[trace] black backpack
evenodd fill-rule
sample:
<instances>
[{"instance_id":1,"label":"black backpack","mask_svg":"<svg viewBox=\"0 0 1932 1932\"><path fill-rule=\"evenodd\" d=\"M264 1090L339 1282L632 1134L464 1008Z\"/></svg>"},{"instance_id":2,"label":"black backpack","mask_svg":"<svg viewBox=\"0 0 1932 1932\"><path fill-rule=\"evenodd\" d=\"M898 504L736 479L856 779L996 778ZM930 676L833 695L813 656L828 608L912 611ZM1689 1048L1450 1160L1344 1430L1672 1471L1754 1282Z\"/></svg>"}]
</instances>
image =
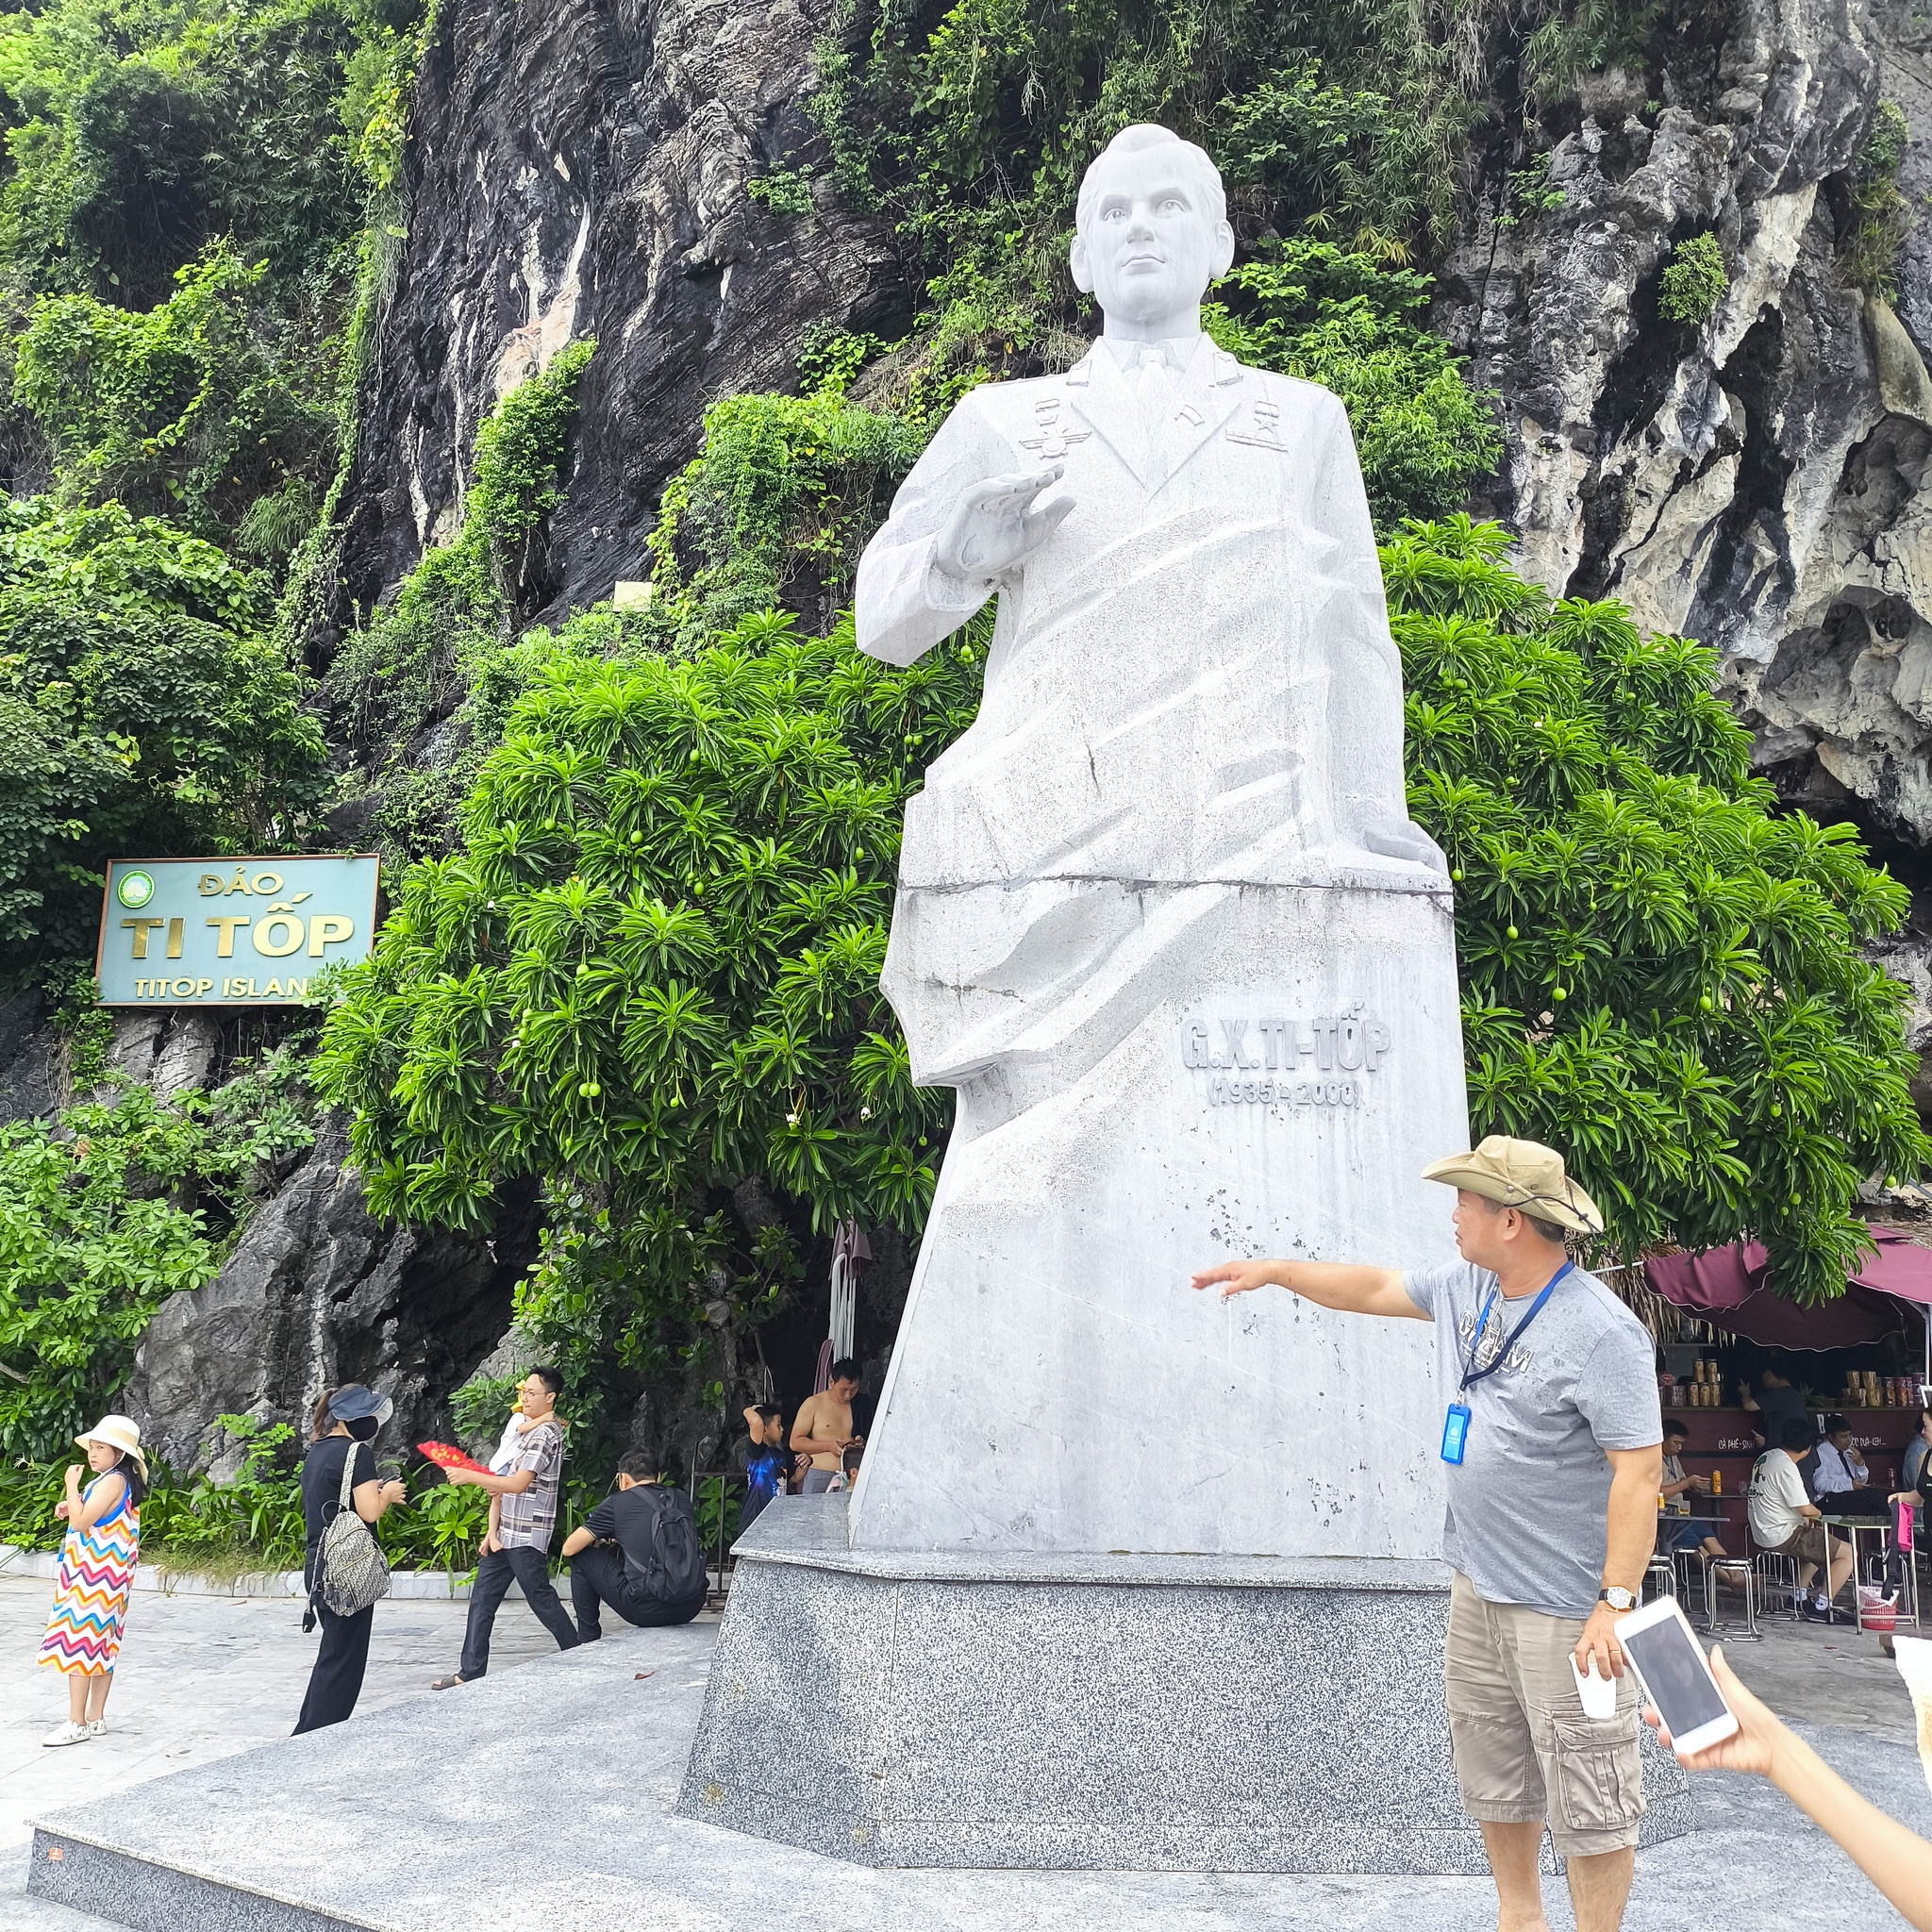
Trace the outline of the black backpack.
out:
<instances>
[{"instance_id":1,"label":"black backpack","mask_svg":"<svg viewBox=\"0 0 1932 1932\"><path fill-rule=\"evenodd\" d=\"M705 1595L708 1588L708 1572L691 1501L684 1491L663 1485L638 1485L627 1493L634 1498L649 1497L652 1512L650 1562L643 1568L626 1553L625 1566L632 1578L660 1603L676 1604Z\"/></svg>"}]
</instances>

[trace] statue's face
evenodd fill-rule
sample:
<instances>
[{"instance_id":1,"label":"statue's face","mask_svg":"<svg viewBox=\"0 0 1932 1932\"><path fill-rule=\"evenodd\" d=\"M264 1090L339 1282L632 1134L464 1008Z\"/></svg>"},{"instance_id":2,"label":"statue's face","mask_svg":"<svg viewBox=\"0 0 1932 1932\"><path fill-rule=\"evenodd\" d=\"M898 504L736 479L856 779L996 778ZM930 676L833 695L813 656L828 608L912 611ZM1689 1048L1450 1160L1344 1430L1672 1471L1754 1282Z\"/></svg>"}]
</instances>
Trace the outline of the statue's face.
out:
<instances>
[{"instance_id":1,"label":"statue's face","mask_svg":"<svg viewBox=\"0 0 1932 1932\"><path fill-rule=\"evenodd\" d=\"M1204 206L1175 146L1157 146L1104 158L1100 193L1072 250L1071 264L1076 287L1094 294L1107 317L1147 323L1196 306L1211 281L1228 269L1234 241L1228 224Z\"/></svg>"}]
</instances>

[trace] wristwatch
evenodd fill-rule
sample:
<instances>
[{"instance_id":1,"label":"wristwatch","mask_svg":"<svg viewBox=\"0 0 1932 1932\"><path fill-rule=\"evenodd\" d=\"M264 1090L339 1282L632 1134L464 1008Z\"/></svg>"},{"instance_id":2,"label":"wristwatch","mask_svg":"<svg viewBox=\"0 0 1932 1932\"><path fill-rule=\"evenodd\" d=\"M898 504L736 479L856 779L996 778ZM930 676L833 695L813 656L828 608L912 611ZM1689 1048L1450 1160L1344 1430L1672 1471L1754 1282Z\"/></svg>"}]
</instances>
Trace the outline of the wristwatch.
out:
<instances>
[{"instance_id":1,"label":"wristwatch","mask_svg":"<svg viewBox=\"0 0 1932 1932\"><path fill-rule=\"evenodd\" d=\"M1610 1586L1600 1590L1598 1601L1607 1605L1615 1611L1622 1613L1628 1612L1636 1607L1637 1597L1629 1591L1618 1586Z\"/></svg>"}]
</instances>

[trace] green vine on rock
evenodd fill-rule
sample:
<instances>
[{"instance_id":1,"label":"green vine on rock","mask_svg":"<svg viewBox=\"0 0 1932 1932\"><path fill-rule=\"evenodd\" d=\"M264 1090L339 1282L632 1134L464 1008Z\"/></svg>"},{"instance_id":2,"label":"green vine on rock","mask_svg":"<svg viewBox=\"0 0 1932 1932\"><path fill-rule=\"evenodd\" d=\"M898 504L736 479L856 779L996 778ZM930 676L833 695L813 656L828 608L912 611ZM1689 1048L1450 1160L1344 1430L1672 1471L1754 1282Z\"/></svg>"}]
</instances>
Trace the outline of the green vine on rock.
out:
<instances>
[{"instance_id":1,"label":"green vine on rock","mask_svg":"<svg viewBox=\"0 0 1932 1932\"><path fill-rule=\"evenodd\" d=\"M366 626L346 637L325 680L325 694L367 762L359 784L376 802L375 824L391 847L413 854L439 849L449 835L451 820L524 675L514 639L529 600L549 517L562 502L580 378L596 347L591 339L566 344L546 369L512 389L479 425L459 532L451 543L428 550ZM477 704L439 760L416 761L425 732L475 699Z\"/></svg>"}]
</instances>

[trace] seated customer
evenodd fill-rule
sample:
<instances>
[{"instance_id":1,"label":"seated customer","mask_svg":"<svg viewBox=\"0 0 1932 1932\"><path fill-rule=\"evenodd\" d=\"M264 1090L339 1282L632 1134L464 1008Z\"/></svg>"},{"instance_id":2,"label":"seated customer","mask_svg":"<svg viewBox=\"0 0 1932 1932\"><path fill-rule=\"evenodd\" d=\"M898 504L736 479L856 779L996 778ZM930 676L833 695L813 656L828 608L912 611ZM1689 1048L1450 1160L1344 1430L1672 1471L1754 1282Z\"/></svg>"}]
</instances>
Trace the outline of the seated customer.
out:
<instances>
[{"instance_id":1,"label":"seated customer","mask_svg":"<svg viewBox=\"0 0 1932 1932\"><path fill-rule=\"evenodd\" d=\"M1688 1437L1682 1424L1674 1421L1664 1424L1662 1473L1659 1491L1665 1502L1659 1523L1658 1549L1668 1556L1681 1551L1700 1554L1720 1565L1719 1577L1735 1589L1741 1589L1745 1566L1741 1559L1731 1559L1710 1523L1690 1522L1692 1498L1708 1496L1711 1483L1707 1475L1687 1475L1680 1457Z\"/></svg>"},{"instance_id":2,"label":"seated customer","mask_svg":"<svg viewBox=\"0 0 1932 1932\"><path fill-rule=\"evenodd\" d=\"M1786 1423L1783 1446L1766 1451L1755 1463L1749 1486L1748 1515L1752 1536L1767 1552L1796 1559L1799 1591L1806 1591L1822 1562L1827 1569L1827 1593L1816 1595L1806 1607L1806 1614L1816 1621L1828 1621L1830 1600L1850 1577L1854 1560L1847 1541L1830 1537L1820 1520L1821 1512L1808 1496L1795 1458L1813 1441L1812 1424L1807 1419Z\"/></svg>"},{"instance_id":3,"label":"seated customer","mask_svg":"<svg viewBox=\"0 0 1932 1932\"><path fill-rule=\"evenodd\" d=\"M659 1485L650 1457L632 1450L620 1458L615 1489L565 1541L561 1554L572 1562L571 1589L579 1637L585 1643L601 1638L600 1602L634 1626L646 1627L686 1624L704 1607L708 1581L690 1499L683 1491Z\"/></svg>"},{"instance_id":4,"label":"seated customer","mask_svg":"<svg viewBox=\"0 0 1932 1932\"><path fill-rule=\"evenodd\" d=\"M1843 1415L1830 1414L1824 1420L1825 1436L1815 1450L1814 1495L1824 1514L1885 1519L1890 1513L1887 1498L1872 1488L1869 1468L1854 1444L1852 1426Z\"/></svg>"}]
</instances>

